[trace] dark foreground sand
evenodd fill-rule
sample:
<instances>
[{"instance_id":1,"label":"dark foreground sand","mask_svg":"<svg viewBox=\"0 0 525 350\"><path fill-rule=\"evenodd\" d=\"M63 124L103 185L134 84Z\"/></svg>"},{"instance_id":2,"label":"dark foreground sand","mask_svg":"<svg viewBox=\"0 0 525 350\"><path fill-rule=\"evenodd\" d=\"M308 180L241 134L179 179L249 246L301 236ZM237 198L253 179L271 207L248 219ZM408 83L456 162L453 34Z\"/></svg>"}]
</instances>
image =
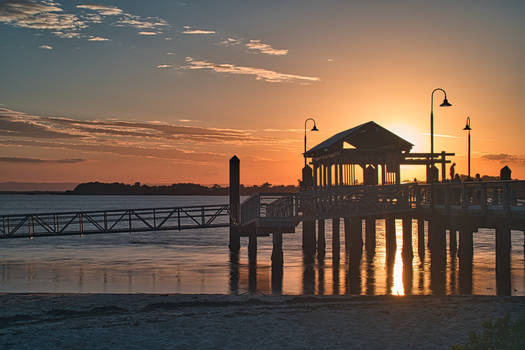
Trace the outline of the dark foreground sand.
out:
<instances>
[{"instance_id":1,"label":"dark foreground sand","mask_svg":"<svg viewBox=\"0 0 525 350\"><path fill-rule=\"evenodd\" d=\"M0 349L214 349L218 348L245 349L448 349L450 345L466 341L468 332L479 329L484 320L498 318L509 312L512 318L525 316L525 297L450 296L446 297L421 296L401 297L379 296L364 297L356 296L332 297L192 295L176 295L38 294L0 294Z\"/></svg>"}]
</instances>

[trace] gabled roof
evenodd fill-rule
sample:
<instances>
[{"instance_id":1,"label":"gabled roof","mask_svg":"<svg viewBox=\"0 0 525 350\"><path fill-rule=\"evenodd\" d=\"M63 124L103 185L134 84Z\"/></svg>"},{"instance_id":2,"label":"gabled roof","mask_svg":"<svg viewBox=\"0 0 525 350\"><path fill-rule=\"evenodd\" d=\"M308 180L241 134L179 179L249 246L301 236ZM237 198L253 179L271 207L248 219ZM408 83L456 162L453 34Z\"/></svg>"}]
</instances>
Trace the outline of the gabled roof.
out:
<instances>
[{"instance_id":1,"label":"gabled roof","mask_svg":"<svg viewBox=\"0 0 525 350\"><path fill-rule=\"evenodd\" d=\"M409 151L414 145L372 121L368 122L339 133L329 138L306 152L307 157L314 157L335 152L343 148L343 143L346 142L358 149L368 150L403 151Z\"/></svg>"}]
</instances>

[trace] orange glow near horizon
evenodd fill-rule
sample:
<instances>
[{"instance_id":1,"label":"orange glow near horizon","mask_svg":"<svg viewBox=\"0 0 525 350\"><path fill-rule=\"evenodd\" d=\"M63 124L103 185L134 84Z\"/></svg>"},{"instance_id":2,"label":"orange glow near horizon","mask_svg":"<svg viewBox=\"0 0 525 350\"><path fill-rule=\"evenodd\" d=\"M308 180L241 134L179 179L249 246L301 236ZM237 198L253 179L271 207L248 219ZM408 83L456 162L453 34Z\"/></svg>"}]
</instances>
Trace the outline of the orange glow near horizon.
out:
<instances>
[{"instance_id":1,"label":"orange glow near horizon","mask_svg":"<svg viewBox=\"0 0 525 350\"><path fill-rule=\"evenodd\" d=\"M81 182L92 181L161 184L184 182L225 185L228 181L228 159L235 154L241 159L241 183L246 184L296 184L301 174L305 118L314 117L320 132L308 132L308 149L341 131L372 120L414 144L413 152L430 152L430 93L436 87L444 88L453 107L440 109L441 93L435 94L435 151L455 152L456 173L467 174L465 119L470 116L472 123L472 174L497 176L501 167L509 164L513 178L525 178L525 150L521 135L525 125L520 106L524 89L521 46L522 23L514 4L483 4L450 2L447 6L422 2L408 2L394 6L388 1L371 2L361 1L314 3L307 6L246 4L252 11L226 6L214 17L222 20L213 24L203 23L206 33L190 34L179 24L191 19L208 22L210 9L199 3L187 4L183 11L174 11L172 2L158 1L158 5L120 3L122 13L132 13L145 19L156 18L157 35L137 35L137 28L112 25L120 18L101 17L100 33L92 31L96 25L88 22L74 38L65 38L62 32L24 27L16 18L0 20L0 28L5 31L2 55L0 97L0 182ZM401 181L425 178L424 166L402 168ZM82 16L84 10L57 6L64 12ZM270 27L268 20L273 13L280 13Z\"/></svg>"}]
</instances>

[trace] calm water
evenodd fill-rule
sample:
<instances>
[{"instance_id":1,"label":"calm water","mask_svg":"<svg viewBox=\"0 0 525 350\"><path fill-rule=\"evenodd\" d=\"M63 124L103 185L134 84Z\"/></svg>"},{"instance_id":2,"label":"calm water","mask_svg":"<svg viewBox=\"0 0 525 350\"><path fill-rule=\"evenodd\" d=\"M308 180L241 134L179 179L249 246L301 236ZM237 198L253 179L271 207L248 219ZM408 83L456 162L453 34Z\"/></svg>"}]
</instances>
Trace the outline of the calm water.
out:
<instances>
[{"instance_id":1,"label":"calm water","mask_svg":"<svg viewBox=\"0 0 525 350\"><path fill-rule=\"evenodd\" d=\"M95 293L238 293L250 292L272 293L271 237L258 238L257 268L249 267L247 255L247 239L241 239L241 252L238 264L230 264L227 228L214 229L143 233L38 238L32 239L0 240L0 292L72 292ZM301 225L295 234L285 234L283 238L284 260L282 284L276 291L286 294L427 294L438 293L455 294L466 293L492 295L496 293L494 239L494 231L483 229L474 234L474 257L471 275L460 270L458 259L447 251L446 272L437 278L430 271L430 253L418 254L417 227L415 220L413 227L414 258L411 263L403 261L401 254L402 244L401 220L396 221L397 250L393 259L385 259L384 221L377 220L377 248L374 256L368 256L364 250L361 256L344 257L344 234L341 233L341 259L338 265L333 266L331 255L331 221L326 222L327 252L325 260L304 263L301 246ZM0 195L0 214L35 212L160 207L206 204L226 204L228 197L180 196L94 196ZM523 242L524 232L512 231L511 287L513 295L525 295L525 278ZM273 281L274 290L281 283Z\"/></svg>"}]
</instances>

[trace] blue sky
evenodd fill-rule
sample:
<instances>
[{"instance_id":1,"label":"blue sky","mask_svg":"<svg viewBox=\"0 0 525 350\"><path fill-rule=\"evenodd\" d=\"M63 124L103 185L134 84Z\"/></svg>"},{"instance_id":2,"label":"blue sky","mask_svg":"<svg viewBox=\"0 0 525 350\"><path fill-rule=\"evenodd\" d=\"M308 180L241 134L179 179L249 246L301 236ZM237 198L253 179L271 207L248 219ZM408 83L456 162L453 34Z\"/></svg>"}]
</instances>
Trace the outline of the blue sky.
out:
<instances>
[{"instance_id":1,"label":"blue sky","mask_svg":"<svg viewBox=\"0 0 525 350\"><path fill-rule=\"evenodd\" d=\"M476 156L483 171L500 168L496 161L512 161L514 168L523 171L525 150L512 123L524 126L518 106L522 98L524 70L523 1L186 1L151 0L123 1L39 1L21 0L0 2L0 103L6 120L38 126L47 131L82 133L51 123L46 117L60 117L93 122L92 129L101 128L100 122L110 120L157 123L200 130L196 134L234 131L246 136L243 140L191 139L172 135L168 138L110 139L101 137L99 133L85 134L72 144L38 144L36 134L13 134L14 127L0 135L0 158L83 159L77 163L60 163L71 176L67 178L47 169L44 178L68 181L84 180L96 173L100 180L140 180L146 178L151 182L193 180L209 183L222 172L203 171L215 158L218 170L233 152L242 155L246 160L246 182L295 182L301 162L302 125L306 116L316 116L322 132L311 136L312 145L340 130L373 120L399 134L416 145L416 151L427 151L429 92L436 87L446 88L454 102L454 109L436 118L436 132L449 136L436 141L439 147L458 153L458 170L462 172L464 155L463 135L458 127L470 113L477 138ZM190 170L158 178L140 170L131 175L132 164L141 163L129 153L93 147L112 143L149 148L149 167L162 168L161 163L155 163L155 150L173 149L183 153ZM17 164L1 181L22 177L29 181L38 180L36 175L28 176L27 167L44 168L46 163ZM286 169L279 177L266 170L276 166ZM123 171L119 172L107 165L120 163ZM180 160L168 158L175 167Z\"/></svg>"}]
</instances>

